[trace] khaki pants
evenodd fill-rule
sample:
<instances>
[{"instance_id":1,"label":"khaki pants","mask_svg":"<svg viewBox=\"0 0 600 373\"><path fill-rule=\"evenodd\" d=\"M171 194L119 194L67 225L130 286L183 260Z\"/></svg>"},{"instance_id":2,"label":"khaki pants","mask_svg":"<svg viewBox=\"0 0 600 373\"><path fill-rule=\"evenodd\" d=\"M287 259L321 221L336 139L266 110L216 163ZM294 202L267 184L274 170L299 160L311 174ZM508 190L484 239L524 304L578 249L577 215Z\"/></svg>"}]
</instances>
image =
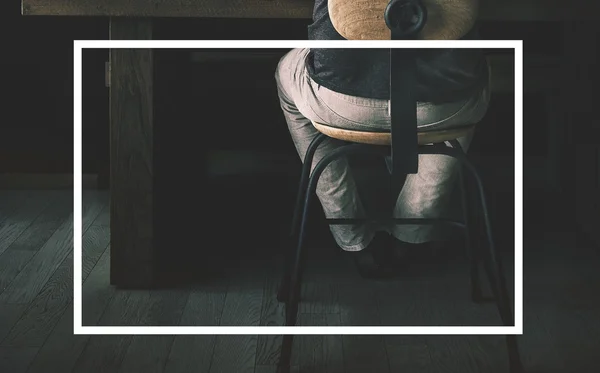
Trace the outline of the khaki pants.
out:
<instances>
[{"instance_id":1,"label":"khaki pants","mask_svg":"<svg viewBox=\"0 0 600 373\"><path fill-rule=\"evenodd\" d=\"M298 154L303 160L310 142L320 133L312 126L311 120L342 128L371 131L390 128L389 100L372 99L351 96L335 92L317 84L309 76L304 63L309 49L294 49L285 55L278 64L276 78L281 107ZM451 157L440 155L420 155L419 160L419 172L408 176L404 187L397 200L393 214L398 218L437 218L448 201L459 169L459 163ZM340 159L329 165L324 171L317 185L316 192L327 218L341 218L364 217L364 208L359 196L354 178L346 160ZM428 129L439 129L476 123L482 119L489 105L490 92L489 84L485 89L466 100L438 105L427 103L417 103L417 128ZM412 243L421 243L435 240L433 227L428 225L417 225L382 227L359 224L331 226L331 231L338 245L346 251L360 251L370 243L376 231L386 230L402 241ZM313 168L325 155L343 143L334 139L326 139L319 147L315 154ZM465 151L470 144L471 136L458 139Z\"/></svg>"}]
</instances>

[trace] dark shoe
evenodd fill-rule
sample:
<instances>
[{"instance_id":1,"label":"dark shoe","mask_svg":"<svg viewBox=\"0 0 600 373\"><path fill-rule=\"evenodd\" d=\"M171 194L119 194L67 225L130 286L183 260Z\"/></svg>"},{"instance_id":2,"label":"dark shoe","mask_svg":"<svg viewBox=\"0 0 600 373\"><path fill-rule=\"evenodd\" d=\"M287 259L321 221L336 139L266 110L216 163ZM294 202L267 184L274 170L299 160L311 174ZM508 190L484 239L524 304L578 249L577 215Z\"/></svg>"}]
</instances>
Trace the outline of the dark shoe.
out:
<instances>
[{"instance_id":1,"label":"dark shoe","mask_svg":"<svg viewBox=\"0 0 600 373\"><path fill-rule=\"evenodd\" d=\"M391 253L391 262L393 266L397 268L405 266L408 262L410 260L410 256L414 250L414 244L409 243L401 241L394 239L394 243L392 244Z\"/></svg>"},{"instance_id":2,"label":"dark shoe","mask_svg":"<svg viewBox=\"0 0 600 373\"><path fill-rule=\"evenodd\" d=\"M392 263L392 248L394 244L394 238L385 232L378 232L368 246L364 249L360 251L352 253L358 272L363 278L372 279L383 279L392 277L395 273Z\"/></svg>"}]
</instances>

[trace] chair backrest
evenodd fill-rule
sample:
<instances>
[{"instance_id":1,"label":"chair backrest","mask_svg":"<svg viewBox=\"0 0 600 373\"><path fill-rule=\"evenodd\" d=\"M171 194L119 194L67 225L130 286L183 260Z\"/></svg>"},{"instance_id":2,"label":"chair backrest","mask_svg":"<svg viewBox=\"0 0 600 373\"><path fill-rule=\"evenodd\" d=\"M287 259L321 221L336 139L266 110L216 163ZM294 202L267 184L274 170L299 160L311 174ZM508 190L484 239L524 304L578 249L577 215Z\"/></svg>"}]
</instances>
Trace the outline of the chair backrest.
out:
<instances>
[{"instance_id":1,"label":"chair backrest","mask_svg":"<svg viewBox=\"0 0 600 373\"><path fill-rule=\"evenodd\" d=\"M384 12L391 0L328 0L328 7L330 18L337 32L348 40L391 40L391 31L384 20ZM468 33L474 26L478 16L479 8L479 0L422 0L423 5L427 8L427 20L419 36L420 39L437 40L458 40Z\"/></svg>"},{"instance_id":2,"label":"chair backrest","mask_svg":"<svg viewBox=\"0 0 600 373\"><path fill-rule=\"evenodd\" d=\"M471 30L477 19L479 0L328 0L329 15L333 25L340 35L349 40L358 40L447 39L460 39ZM413 50L392 48L390 52L390 96L392 175L392 193L399 193L403 186L407 175L418 173L418 148L415 88L416 84L416 56Z\"/></svg>"}]
</instances>

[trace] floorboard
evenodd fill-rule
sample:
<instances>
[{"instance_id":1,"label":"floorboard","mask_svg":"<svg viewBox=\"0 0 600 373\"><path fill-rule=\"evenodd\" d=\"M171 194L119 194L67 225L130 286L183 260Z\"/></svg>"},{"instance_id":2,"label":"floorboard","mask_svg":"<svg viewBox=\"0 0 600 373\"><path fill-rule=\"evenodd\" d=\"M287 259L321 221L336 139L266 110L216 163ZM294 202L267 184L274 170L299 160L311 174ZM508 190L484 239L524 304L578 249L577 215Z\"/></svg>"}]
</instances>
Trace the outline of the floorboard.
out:
<instances>
[{"instance_id":1,"label":"floorboard","mask_svg":"<svg viewBox=\"0 0 600 373\"><path fill-rule=\"evenodd\" d=\"M109 228L106 226L92 224L83 236L82 245L83 249L82 256L83 261L82 266L82 279L85 280L88 276L98 261L101 256L105 251L109 244L110 239Z\"/></svg>"},{"instance_id":2,"label":"floorboard","mask_svg":"<svg viewBox=\"0 0 600 373\"><path fill-rule=\"evenodd\" d=\"M72 209L71 205L67 204L67 196L63 193L58 196L40 215L34 218L32 223L10 244L5 252L0 255L0 294L4 291L36 254L46 241L53 235L56 230L65 220Z\"/></svg>"},{"instance_id":3,"label":"floorboard","mask_svg":"<svg viewBox=\"0 0 600 373\"><path fill-rule=\"evenodd\" d=\"M24 201L30 196L36 193L35 191L27 190L4 190L0 189L0 224L4 224L11 214L13 214L16 210L20 208Z\"/></svg>"},{"instance_id":4,"label":"floorboard","mask_svg":"<svg viewBox=\"0 0 600 373\"><path fill-rule=\"evenodd\" d=\"M300 372L331 373L344 373L345 369L342 335L304 335L294 337L294 351L292 355L292 365L296 367ZM298 325L305 326L319 325L324 326L341 326L340 314L325 314L300 314Z\"/></svg>"},{"instance_id":5,"label":"floorboard","mask_svg":"<svg viewBox=\"0 0 600 373\"><path fill-rule=\"evenodd\" d=\"M58 267L73 250L73 220L71 214L45 243L6 289L0 296L0 302L7 303L29 303L34 299L51 276ZM93 221L104 207L106 203L105 199L93 194L90 199L84 199L83 208L83 221L82 232L85 233Z\"/></svg>"},{"instance_id":6,"label":"floorboard","mask_svg":"<svg viewBox=\"0 0 600 373\"><path fill-rule=\"evenodd\" d=\"M174 340L174 336L167 335L153 336L134 336L131 344L123 361L119 372L124 373L163 373Z\"/></svg>"},{"instance_id":7,"label":"floorboard","mask_svg":"<svg viewBox=\"0 0 600 373\"><path fill-rule=\"evenodd\" d=\"M379 301L371 283L362 281L354 283L350 282L340 285L340 291L339 295L341 324L348 326L380 326L381 322ZM346 335L342 337L345 371L349 373L357 373L367 371L375 373L390 373L388 358L384 337L379 335Z\"/></svg>"},{"instance_id":8,"label":"floorboard","mask_svg":"<svg viewBox=\"0 0 600 373\"><path fill-rule=\"evenodd\" d=\"M83 335L74 335L73 303L70 303L55 327L44 344L40 349L27 373L67 372L71 372L89 339L89 336Z\"/></svg>"},{"instance_id":9,"label":"floorboard","mask_svg":"<svg viewBox=\"0 0 600 373\"><path fill-rule=\"evenodd\" d=\"M3 370L3 372L20 373L25 373L38 350L38 347L23 347L19 348L11 347L0 347L0 366Z\"/></svg>"},{"instance_id":10,"label":"floorboard","mask_svg":"<svg viewBox=\"0 0 600 373\"><path fill-rule=\"evenodd\" d=\"M18 209L13 209L6 217L0 225L0 255L34 222L35 218L41 214L51 203L52 197L55 193L43 192L31 194L27 199L26 197Z\"/></svg>"},{"instance_id":11,"label":"floorboard","mask_svg":"<svg viewBox=\"0 0 600 373\"><path fill-rule=\"evenodd\" d=\"M90 336L73 334L73 303L69 303L58 322L40 350L29 369L29 373L62 372L71 372L87 343ZM106 284L109 273L110 251L106 248L88 277L84 278L82 304L84 325L96 325L108 303L114 294L114 289ZM84 240L84 260L86 256L86 240Z\"/></svg>"},{"instance_id":12,"label":"floorboard","mask_svg":"<svg viewBox=\"0 0 600 373\"><path fill-rule=\"evenodd\" d=\"M50 333L72 301L73 295L73 259L70 255L63 262L54 273L40 292L28 306L22 316L2 343L2 346L25 347L23 346L38 347L42 346Z\"/></svg>"},{"instance_id":13,"label":"floorboard","mask_svg":"<svg viewBox=\"0 0 600 373\"><path fill-rule=\"evenodd\" d=\"M85 373L104 372L218 373L222 372L275 373L281 340L279 336L256 335L108 336L73 335L73 254L72 193L53 191L0 191L0 230L8 240L0 254L0 372L34 373L63 372ZM145 291L117 290L109 285L110 243L108 196L106 192L87 192L83 202L83 285L82 304L84 325L175 325L188 326L247 325L282 325L284 306L274 299L280 279L280 253L273 249L256 258L249 252L240 259L219 262L223 267L207 277L177 287ZM362 280L357 274L349 257L337 251L330 241L313 240L309 249L299 323L305 325L498 325L500 320L493 304L478 305L470 302L465 261L461 255L434 258L425 256L414 263L396 280L383 282ZM594 373L600 365L600 317L600 298L600 256L598 251L568 232L554 231L524 240L524 335L518 337L526 373ZM352 336L321 336L296 336L292 364L294 373L415 372L433 373L442 372L507 372L506 348L503 336ZM513 261L507 258L505 268L508 279L514 274Z\"/></svg>"},{"instance_id":14,"label":"floorboard","mask_svg":"<svg viewBox=\"0 0 600 373\"><path fill-rule=\"evenodd\" d=\"M144 372L151 360L162 367L166 364L173 338L169 336L150 338L143 336L131 336L111 335L109 336L95 336L91 337L73 372L104 372L107 367L112 371ZM110 326L178 325L189 294L187 291L153 290L151 291L140 291L116 292L110 301L97 325ZM153 351L153 355L141 359L141 350Z\"/></svg>"},{"instance_id":15,"label":"floorboard","mask_svg":"<svg viewBox=\"0 0 600 373\"><path fill-rule=\"evenodd\" d=\"M227 292L220 322L220 326L260 326L261 307L263 303L264 289L266 277L261 271L255 271L261 267L253 263L242 263L241 270L227 272L231 279ZM210 373L225 373L233 371L244 373L253 373L255 368L258 335L240 335L236 336L226 335L220 335L216 337Z\"/></svg>"},{"instance_id":16,"label":"floorboard","mask_svg":"<svg viewBox=\"0 0 600 373\"><path fill-rule=\"evenodd\" d=\"M0 341L4 340L13 327L16 322L20 319L27 306L26 304L2 304L0 307Z\"/></svg>"},{"instance_id":17,"label":"floorboard","mask_svg":"<svg viewBox=\"0 0 600 373\"><path fill-rule=\"evenodd\" d=\"M285 309L284 304L279 302L275 297L281 280L281 271L272 271L268 273L265 281L265 285L263 293L263 300L261 313L260 326L279 326L284 325L285 317ZM282 339L282 335L259 335L257 342L256 362L257 366L264 366L264 369L269 366L275 366L278 361Z\"/></svg>"},{"instance_id":18,"label":"floorboard","mask_svg":"<svg viewBox=\"0 0 600 373\"><path fill-rule=\"evenodd\" d=\"M216 339L216 335L177 335L174 340L165 368L165 373L183 373L191 371L202 373L208 373L211 368ZM227 289L227 282L208 283L203 289L191 290L180 321L180 326L218 326L221 322Z\"/></svg>"},{"instance_id":19,"label":"floorboard","mask_svg":"<svg viewBox=\"0 0 600 373\"><path fill-rule=\"evenodd\" d=\"M107 247L88 277L85 280L82 287L82 321L84 326L92 326L97 325L106 308L112 299L115 293L115 288L108 285L108 280L110 273L110 248Z\"/></svg>"}]
</instances>

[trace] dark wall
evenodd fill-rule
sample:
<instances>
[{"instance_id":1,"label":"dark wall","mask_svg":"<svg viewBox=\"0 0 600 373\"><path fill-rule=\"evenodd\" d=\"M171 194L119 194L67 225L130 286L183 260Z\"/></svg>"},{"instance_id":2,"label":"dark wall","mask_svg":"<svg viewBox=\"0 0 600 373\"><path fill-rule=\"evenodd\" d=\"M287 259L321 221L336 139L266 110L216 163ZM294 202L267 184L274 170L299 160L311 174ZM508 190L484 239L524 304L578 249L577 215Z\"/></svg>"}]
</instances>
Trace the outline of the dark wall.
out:
<instances>
[{"instance_id":1,"label":"dark wall","mask_svg":"<svg viewBox=\"0 0 600 373\"><path fill-rule=\"evenodd\" d=\"M20 0L5 0L0 3L0 31L3 37L0 65L3 77L2 120L0 142L0 172L34 172L65 173L72 172L73 154L73 39L104 39L108 37L108 19L68 17L24 17L20 15ZM105 57L102 52L94 54L85 78L90 84L85 87L85 95L95 98L95 103L86 105L84 136L85 163L83 172L93 172L97 165L90 161L97 157L92 152L105 153L108 114L106 108L108 93L103 86L103 72L98 69ZM101 142L94 145L97 138L102 138Z\"/></svg>"},{"instance_id":2,"label":"dark wall","mask_svg":"<svg viewBox=\"0 0 600 373\"><path fill-rule=\"evenodd\" d=\"M3 100L2 136L0 136L0 170L15 172L72 172L73 79L72 74L73 62L72 39L106 39L108 35L108 19L84 17L21 17L19 0L4 0L0 6L2 35L12 35L3 43L4 57L0 61L4 79L3 89L11 101ZM156 22L155 39L304 39L308 20L270 20L234 19L223 20L163 19ZM104 85L104 63L108 58L108 50L86 50L84 54L84 140L84 172L95 173L106 169L108 165L108 90ZM526 53L561 54L554 47L560 39L560 30L551 24L514 24L492 23L480 25L482 37L489 39L525 39ZM497 136L506 136L506 141L511 142L512 131L502 131L503 123L496 123L500 132L491 128L480 135L477 146L487 152L507 153L512 150L503 147ZM528 141L528 133L536 134L544 123L526 126L526 153L545 154L545 142L538 138ZM533 105L525 106L531 112L535 107L535 98L531 98ZM228 73L224 70L216 70L214 77ZM261 104L257 103L246 103L247 107ZM264 74L264 69L259 68L258 72Z\"/></svg>"}]
</instances>

